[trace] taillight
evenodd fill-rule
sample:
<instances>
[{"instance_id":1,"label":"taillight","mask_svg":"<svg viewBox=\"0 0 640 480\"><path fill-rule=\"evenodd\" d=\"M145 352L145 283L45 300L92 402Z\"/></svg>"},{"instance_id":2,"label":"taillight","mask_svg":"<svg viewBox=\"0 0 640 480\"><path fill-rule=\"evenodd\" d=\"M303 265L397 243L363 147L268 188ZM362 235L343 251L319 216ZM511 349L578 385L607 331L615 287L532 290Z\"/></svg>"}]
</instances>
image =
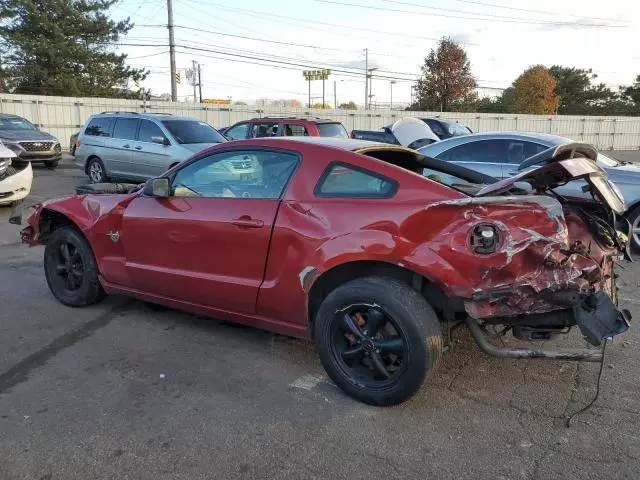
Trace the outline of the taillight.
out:
<instances>
[{"instance_id":1,"label":"taillight","mask_svg":"<svg viewBox=\"0 0 640 480\"><path fill-rule=\"evenodd\" d=\"M491 225L477 225L473 231L470 240L471 248L475 253L483 255L494 253L499 242L499 237L495 228Z\"/></svg>"}]
</instances>

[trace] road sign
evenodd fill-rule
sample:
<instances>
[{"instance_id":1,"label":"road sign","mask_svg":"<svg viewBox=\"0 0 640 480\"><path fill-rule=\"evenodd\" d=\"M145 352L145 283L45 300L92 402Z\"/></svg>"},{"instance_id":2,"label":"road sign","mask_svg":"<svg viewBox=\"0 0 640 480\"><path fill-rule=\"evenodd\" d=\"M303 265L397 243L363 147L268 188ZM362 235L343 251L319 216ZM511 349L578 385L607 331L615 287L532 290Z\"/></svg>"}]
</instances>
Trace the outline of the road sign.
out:
<instances>
[{"instance_id":1,"label":"road sign","mask_svg":"<svg viewBox=\"0 0 640 480\"><path fill-rule=\"evenodd\" d=\"M305 80L309 81L316 80L327 80L332 72L328 69L324 69L320 70L313 70L303 71L303 75Z\"/></svg>"}]
</instances>

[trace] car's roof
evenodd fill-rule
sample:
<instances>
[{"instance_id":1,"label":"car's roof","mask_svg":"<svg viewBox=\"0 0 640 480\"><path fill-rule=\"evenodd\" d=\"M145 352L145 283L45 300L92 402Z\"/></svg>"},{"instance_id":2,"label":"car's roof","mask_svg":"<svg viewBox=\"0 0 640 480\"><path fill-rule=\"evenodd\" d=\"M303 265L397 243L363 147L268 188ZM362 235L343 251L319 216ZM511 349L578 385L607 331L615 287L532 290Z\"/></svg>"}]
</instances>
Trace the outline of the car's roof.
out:
<instances>
[{"instance_id":1,"label":"car's roof","mask_svg":"<svg viewBox=\"0 0 640 480\"><path fill-rule=\"evenodd\" d=\"M337 120L325 119L317 117L303 117L281 116L267 116L265 117L256 117L245 121L248 122L258 122L267 120L268 121L300 121L309 122L317 124L328 123L341 123ZM243 123L242 121L237 123Z\"/></svg>"},{"instance_id":2,"label":"car's roof","mask_svg":"<svg viewBox=\"0 0 640 480\"><path fill-rule=\"evenodd\" d=\"M448 142L455 143L467 143L472 141L492 139L505 139L530 140L542 142L551 145L559 145L572 141L565 137L545 133L531 132L501 131L493 132L474 133L467 135L444 140L440 143Z\"/></svg>"},{"instance_id":3,"label":"car's roof","mask_svg":"<svg viewBox=\"0 0 640 480\"><path fill-rule=\"evenodd\" d=\"M178 116L170 114L153 113L131 112L117 111L112 112L103 112L98 114L94 114L93 117L108 116L114 116L131 117L140 118L163 121L168 120L179 120L202 121L197 118L185 116Z\"/></svg>"},{"instance_id":4,"label":"car's roof","mask_svg":"<svg viewBox=\"0 0 640 480\"><path fill-rule=\"evenodd\" d=\"M24 118L19 116L19 115L4 113L0 113L0 118L13 118L22 119Z\"/></svg>"},{"instance_id":5,"label":"car's roof","mask_svg":"<svg viewBox=\"0 0 640 480\"><path fill-rule=\"evenodd\" d=\"M259 140L260 143L265 142L280 144L290 144L303 143L336 148L349 151L353 151L370 147L394 147L393 145L385 143L372 141L346 138L328 137L298 136L300 137L266 137L244 140L239 140L227 143L225 145L241 142L254 143ZM395 147L402 148L399 145Z\"/></svg>"}]
</instances>

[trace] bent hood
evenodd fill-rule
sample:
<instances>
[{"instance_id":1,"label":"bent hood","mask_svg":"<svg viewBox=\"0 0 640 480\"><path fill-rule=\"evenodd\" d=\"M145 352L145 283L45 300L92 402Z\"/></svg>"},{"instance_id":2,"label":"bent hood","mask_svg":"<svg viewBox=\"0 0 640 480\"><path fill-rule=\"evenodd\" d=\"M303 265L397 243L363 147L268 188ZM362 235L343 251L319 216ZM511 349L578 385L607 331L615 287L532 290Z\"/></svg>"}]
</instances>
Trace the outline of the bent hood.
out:
<instances>
[{"instance_id":1,"label":"bent hood","mask_svg":"<svg viewBox=\"0 0 640 480\"><path fill-rule=\"evenodd\" d=\"M401 145L414 148L418 148L418 145L413 145L417 142L421 141L419 146L423 146L430 143L436 142L440 140L433 132L426 123L417 118L408 117L397 121L390 127L391 131Z\"/></svg>"},{"instance_id":2,"label":"bent hood","mask_svg":"<svg viewBox=\"0 0 640 480\"><path fill-rule=\"evenodd\" d=\"M625 209L624 200L613 188L607 178L606 172L596 164L597 150L588 144L568 143L542 152L524 161L519 168L521 170L539 165L541 166L487 186L480 190L476 196L488 196L497 195L511 190L516 182L529 182L536 191L547 191L561 186L576 180L584 180L589 184L590 190L595 197L618 214L624 213Z\"/></svg>"}]
</instances>

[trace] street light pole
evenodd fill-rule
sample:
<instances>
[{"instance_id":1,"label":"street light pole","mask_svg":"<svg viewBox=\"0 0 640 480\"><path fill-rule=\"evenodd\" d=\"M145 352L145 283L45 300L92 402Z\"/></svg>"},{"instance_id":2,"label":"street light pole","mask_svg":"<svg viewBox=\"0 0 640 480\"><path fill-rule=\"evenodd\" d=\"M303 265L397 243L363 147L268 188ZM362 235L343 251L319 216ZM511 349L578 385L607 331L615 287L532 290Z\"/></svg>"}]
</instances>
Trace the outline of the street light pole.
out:
<instances>
[{"instance_id":1,"label":"street light pole","mask_svg":"<svg viewBox=\"0 0 640 480\"><path fill-rule=\"evenodd\" d=\"M390 109L393 110L393 86L396 82L395 80L391 80L390 83Z\"/></svg>"}]
</instances>

